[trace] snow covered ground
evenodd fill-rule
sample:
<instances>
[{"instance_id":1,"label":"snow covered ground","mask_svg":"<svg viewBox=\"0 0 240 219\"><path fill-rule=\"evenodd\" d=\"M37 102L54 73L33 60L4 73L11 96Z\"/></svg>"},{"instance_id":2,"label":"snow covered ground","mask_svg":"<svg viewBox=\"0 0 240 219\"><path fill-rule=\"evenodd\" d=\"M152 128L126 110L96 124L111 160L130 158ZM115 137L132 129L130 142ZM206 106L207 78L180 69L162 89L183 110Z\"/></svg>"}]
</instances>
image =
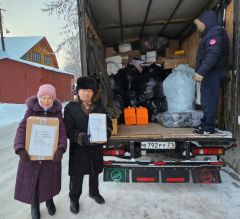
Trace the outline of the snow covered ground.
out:
<instances>
[{"instance_id":1,"label":"snow covered ground","mask_svg":"<svg viewBox=\"0 0 240 219\"><path fill-rule=\"evenodd\" d=\"M56 216L49 216L44 203L41 204L41 218L71 219L75 218L92 219L160 219L158 218L170 219L238 219L240 214L240 176L228 167L222 169L221 174L223 183L221 184L173 184L135 184L131 183L127 184L103 182L101 174L100 185L100 191L106 201L105 205L99 205L88 197L88 180L86 176L84 183L83 194L80 200L80 213L77 215L72 214L69 210L68 185L69 181L69 177L67 173L68 165L68 153L66 153L63 160L62 190L59 195L54 198L57 209ZM18 123L23 116L26 108L25 105L15 104L0 104L0 219L30 219L30 206L19 202L13 199L16 173L18 161L18 156L14 154L13 145L13 141Z\"/></svg>"}]
</instances>

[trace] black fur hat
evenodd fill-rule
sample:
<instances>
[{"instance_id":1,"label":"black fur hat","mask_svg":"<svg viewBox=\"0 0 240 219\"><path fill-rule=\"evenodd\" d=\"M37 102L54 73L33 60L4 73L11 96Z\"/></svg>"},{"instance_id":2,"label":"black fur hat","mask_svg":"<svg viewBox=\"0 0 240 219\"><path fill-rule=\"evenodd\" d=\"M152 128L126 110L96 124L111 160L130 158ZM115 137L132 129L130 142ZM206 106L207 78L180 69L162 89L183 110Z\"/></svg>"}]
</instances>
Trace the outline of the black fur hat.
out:
<instances>
[{"instance_id":1,"label":"black fur hat","mask_svg":"<svg viewBox=\"0 0 240 219\"><path fill-rule=\"evenodd\" d=\"M79 77L77 80L77 85L76 90L78 91L80 89L89 89L93 90L93 91L96 95L97 89L97 83L95 79L90 77Z\"/></svg>"}]
</instances>

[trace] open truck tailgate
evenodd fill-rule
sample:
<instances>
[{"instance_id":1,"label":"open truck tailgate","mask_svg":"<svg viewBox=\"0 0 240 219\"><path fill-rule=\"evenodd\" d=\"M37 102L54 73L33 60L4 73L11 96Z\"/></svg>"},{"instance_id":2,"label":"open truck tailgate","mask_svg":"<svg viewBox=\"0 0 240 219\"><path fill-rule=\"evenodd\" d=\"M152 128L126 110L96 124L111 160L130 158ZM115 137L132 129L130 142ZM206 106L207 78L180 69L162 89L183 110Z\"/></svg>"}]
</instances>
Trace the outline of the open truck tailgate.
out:
<instances>
[{"instance_id":1,"label":"open truck tailgate","mask_svg":"<svg viewBox=\"0 0 240 219\"><path fill-rule=\"evenodd\" d=\"M131 140L135 141L152 140L177 140L182 141L191 140L212 141L210 140L217 141L224 141L228 142L233 140L232 138L232 134L229 132L217 130L214 134L204 135L194 134L192 128L167 128L157 123L149 123L149 125L137 125L127 126L123 124L118 125L118 133L116 136L112 136L110 140L110 144L112 140L113 141L122 141L122 142Z\"/></svg>"}]
</instances>

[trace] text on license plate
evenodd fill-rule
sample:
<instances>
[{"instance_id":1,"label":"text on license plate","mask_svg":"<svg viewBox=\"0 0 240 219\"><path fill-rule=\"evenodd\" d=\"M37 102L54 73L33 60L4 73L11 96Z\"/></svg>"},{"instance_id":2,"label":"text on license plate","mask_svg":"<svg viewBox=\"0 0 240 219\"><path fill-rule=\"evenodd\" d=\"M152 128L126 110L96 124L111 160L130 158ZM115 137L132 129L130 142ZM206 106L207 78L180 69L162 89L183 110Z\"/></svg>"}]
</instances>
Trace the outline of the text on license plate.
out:
<instances>
[{"instance_id":1,"label":"text on license plate","mask_svg":"<svg viewBox=\"0 0 240 219\"><path fill-rule=\"evenodd\" d=\"M175 149L176 145L175 142L141 142L141 148L144 149Z\"/></svg>"}]
</instances>

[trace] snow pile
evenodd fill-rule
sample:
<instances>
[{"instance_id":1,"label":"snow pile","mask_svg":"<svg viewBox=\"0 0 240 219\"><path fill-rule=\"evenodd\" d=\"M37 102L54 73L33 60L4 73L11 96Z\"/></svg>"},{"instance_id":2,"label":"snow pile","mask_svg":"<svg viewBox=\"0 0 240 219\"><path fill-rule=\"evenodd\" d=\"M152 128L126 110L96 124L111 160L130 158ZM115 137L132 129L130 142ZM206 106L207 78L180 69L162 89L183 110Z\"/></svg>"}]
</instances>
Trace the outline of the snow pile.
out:
<instances>
[{"instance_id":1,"label":"snow pile","mask_svg":"<svg viewBox=\"0 0 240 219\"><path fill-rule=\"evenodd\" d=\"M53 217L48 215L46 208L45 203L41 203L41 214L42 218L72 219L76 218L91 219L120 219L124 218L129 219L156 219L160 218L173 219L234 219L238 219L240 214L240 176L227 166L221 172L223 184L192 184L194 183L178 184L148 183L117 183L103 182L101 173L100 178L100 192L106 200L105 205L99 205L92 200L88 195L88 177L84 177L83 193L80 199L80 213L77 215L72 214L69 209L69 200L68 151L63 156L62 167L62 189L59 195L54 198L57 210L56 215ZM1 175L0 180L0 219L30 219L30 206L14 200L14 191L17 167L19 158L13 151L13 141L16 131L16 127L21 120L25 112L26 108L26 104L0 104L0 171Z\"/></svg>"},{"instance_id":2,"label":"snow pile","mask_svg":"<svg viewBox=\"0 0 240 219\"><path fill-rule=\"evenodd\" d=\"M13 141L15 136L16 130L20 121L21 121L24 115L27 108L25 104L6 104L2 103L1 105L0 103L0 137L1 141L0 148L5 148L9 145L9 141L11 138L11 145L13 145Z\"/></svg>"}]
</instances>

